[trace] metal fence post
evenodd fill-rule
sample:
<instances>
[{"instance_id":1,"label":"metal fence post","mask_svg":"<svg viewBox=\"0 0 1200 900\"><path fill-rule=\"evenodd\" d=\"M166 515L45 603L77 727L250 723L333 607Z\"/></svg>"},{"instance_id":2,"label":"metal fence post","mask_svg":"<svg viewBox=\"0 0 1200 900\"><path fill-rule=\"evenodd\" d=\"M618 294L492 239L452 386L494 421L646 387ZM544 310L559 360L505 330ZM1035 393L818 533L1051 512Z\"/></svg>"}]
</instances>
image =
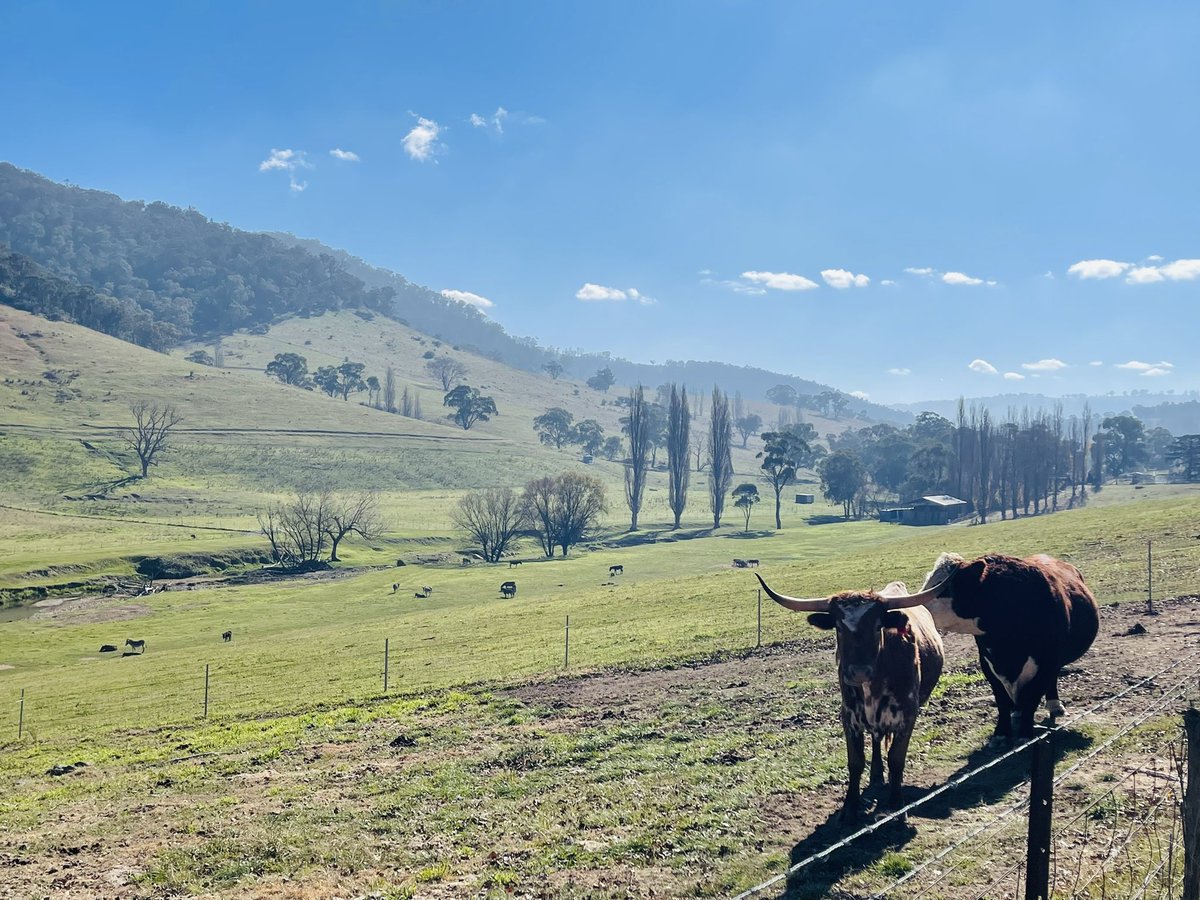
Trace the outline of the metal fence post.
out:
<instances>
[{"instance_id":1,"label":"metal fence post","mask_svg":"<svg viewBox=\"0 0 1200 900\"><path fill-rule=\"evenodd\" d=\"M389 682L389 638L385 638L384 666L383 669L383 690L385 694L388 692Z\"/></svg>"},{"instance_id":2,"label":"metal fence post","mask_svg":"<svg viewBox=\"0 0 1200 900\"><path fill-rule=\"evenodd\" d=\"M210 665L206 663L204 681L204 700L203 717L207 719L209 704L209 679Z\"/></svg>"},{"instance_id":3,"label":"metal fence post","mask_svg":"<svg viewBox=\"0 0 1200 900\"><path fill-rule=\"evenodd\" d=\"M1049 900L1049 877L1052 822L1054 765L1053 730L1032 746L1025 893L1025 900Z\"/></svg>"},{"instance_id":4,"label":"metal fence post","mask_svg":"<svg viewBox=\"0 0 1200 900\"><path fill-rule=\"evenodd\" d=\"M1147 540L1147 615L1156 615L1154 608L1153 601L1152 551L1152 540Z\"/></svg>"},{"instance_id":5,"label":"metal fence post","mask_svg":"<svg viewBox=\"0 0 1200 900\"><path fill-rule=\"evenodd\" d=\"M23 736L23 721L25 700L24 698L26 689L22 688L20 693L19 706L19 713L18 736L20 740Z\"/></svg>"},{"instance_id":6,"label":"metal fence post","mask_svg":"<svg viewBox=\"0 0 1200 900\"><path fill-rule=\"evenodd\" d=\"M1200 710L1190 708L1184 711L1183 716L1187 747L1186 752L1187 766L1185 788L1182 806L1182 817L1184 865L1182 900L1200 900Z\"/></svg>"},{"instance_id":7,"label":"metal fence post","mask_svg":"<svg viewBox=\"0 0 1200 900\"><path fill-rule=\"evenodd\" d=\"M569 668L569 638L570 634L569 613L566 617L564 656L564 668Z\"/></svg>"}]
</instances>

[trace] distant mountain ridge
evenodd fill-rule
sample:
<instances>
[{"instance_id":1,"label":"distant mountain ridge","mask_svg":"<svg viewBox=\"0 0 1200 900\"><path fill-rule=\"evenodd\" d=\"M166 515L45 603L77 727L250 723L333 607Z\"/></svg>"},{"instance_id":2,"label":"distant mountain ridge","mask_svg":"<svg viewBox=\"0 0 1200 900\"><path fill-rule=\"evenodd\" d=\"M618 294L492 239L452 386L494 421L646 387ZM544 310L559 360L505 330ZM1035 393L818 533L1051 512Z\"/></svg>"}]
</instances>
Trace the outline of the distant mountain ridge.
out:
<instances>
[{"instance_id":1,"label":"distant mountain ridge","mask_svg":"<svg viewBox=\"0 0 1200 900\"><path fill-rule=\"evenodd\" d=\"M113 194L58 183L0 161L0 300L49 318L62 318L159 351L186 341L204 340L241 329L264 327L287 316L309 316L340 309L365 309L402 319L413 328L525 370L534 371L557 359L569 373L584 379L607 365L620 383L655 385L675 381L706 392L713 384L758 400L773 386L786 383L802 394L819 394L833 388L808 380L751 367L699 361L672 361L654 365L631 362L603 353L567 353L542 346L533 338L514 337L476 309L315 240L290 235L247 232L210 220L194 209L183 209L160 202L127 201ZM904 423L911 415L855 398L847 408L846 415Z\"/></svg>"}]
</instances>

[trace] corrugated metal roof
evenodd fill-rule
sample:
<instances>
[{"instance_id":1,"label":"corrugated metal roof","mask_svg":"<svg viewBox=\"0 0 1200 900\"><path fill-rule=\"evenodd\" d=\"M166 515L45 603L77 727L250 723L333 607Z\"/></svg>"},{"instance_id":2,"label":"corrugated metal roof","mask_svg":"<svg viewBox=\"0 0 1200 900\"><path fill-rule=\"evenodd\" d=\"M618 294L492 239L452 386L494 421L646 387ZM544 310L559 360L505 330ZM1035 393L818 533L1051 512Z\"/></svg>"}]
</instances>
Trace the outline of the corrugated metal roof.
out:
<instances>
[{"instance_id":1,"label":"corrugated metal roof","mask_svg":"<svg viewBox=\"0 0 1200 900\"><path fill-rule=\"evenodd\" d=\"M913 502L924 504L940 506L947 507L945 506L967 505L967 502L949 495L944 494L942 495L932 495L923 497L919 500Z\"/></svg>"}]
</instances>

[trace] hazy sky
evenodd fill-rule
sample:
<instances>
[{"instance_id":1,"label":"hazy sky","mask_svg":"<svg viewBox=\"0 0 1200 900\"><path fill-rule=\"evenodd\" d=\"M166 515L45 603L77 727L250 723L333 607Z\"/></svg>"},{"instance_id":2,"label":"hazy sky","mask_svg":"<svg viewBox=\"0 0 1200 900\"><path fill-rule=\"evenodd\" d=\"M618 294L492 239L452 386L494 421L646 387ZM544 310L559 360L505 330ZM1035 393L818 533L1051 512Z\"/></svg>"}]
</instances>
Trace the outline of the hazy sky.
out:
<instances>
[{"instance_id":1,"label":"hazy sky","mask_svg":"<svg viewBox=\"0 0 1200 900\"><path fill-rule=\"evenodd\" d=\"M466 292L511 332L564 348L604 349L638 360L720 359L782 370L889 401L1001 392L1200 388L1194 347L1200 334L1200 3L865 4L704 2L295 3L7 3L0 7L0 78L6 86L0 157L58 180L188 206L242 228L284 230L323 240L436 289Z\"/></svg>"}]
</instances>

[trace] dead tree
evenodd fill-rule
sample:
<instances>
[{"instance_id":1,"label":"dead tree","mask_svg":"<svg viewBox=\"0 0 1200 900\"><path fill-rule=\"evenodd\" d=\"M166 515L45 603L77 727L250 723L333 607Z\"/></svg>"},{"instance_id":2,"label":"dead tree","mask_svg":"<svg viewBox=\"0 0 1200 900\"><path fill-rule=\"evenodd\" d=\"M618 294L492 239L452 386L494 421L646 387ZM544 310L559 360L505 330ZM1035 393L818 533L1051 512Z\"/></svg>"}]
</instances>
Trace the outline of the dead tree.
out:
<instances>
[{"instance_id":1,"label":"dead tree","mask_svg":"<svg viewBox=\"0 0 1200 900\"><path fill-rule=\"evenodd\" d=\"M160 406L159 404L146 401L140 401L130 406L136 423L122 433L127 448L136 453L140 462L142 479L147 477L149 467L155 464L157 457L169 449L169 441L172 431L183 419L173 405Z\"/></svg>"}]
</instances>

